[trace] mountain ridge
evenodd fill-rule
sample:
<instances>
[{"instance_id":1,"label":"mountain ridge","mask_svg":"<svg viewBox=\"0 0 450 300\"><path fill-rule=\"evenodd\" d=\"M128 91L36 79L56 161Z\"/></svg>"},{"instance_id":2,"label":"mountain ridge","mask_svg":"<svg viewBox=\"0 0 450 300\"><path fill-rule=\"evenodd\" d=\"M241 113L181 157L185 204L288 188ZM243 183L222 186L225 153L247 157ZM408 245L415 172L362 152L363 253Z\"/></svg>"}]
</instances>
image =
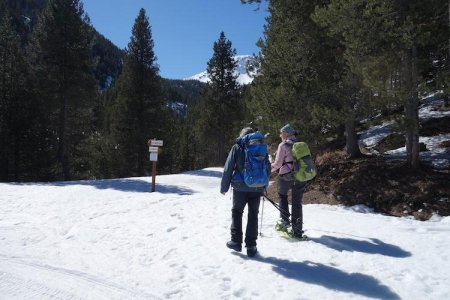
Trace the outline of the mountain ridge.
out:
<instances>
[{"instance_id":1,"label":"mountain ridge","mask_svg":"<svg viewBox=\"0 0 450 300\"><path fill-rule=\"evenodd\" d=\"M248 63L252 62L254 59L252 55L237 55L233 57L237 62L237 68L234 73L238 75L237 82L241 85L248 85L253 81L254 77L254 73L248 74L247 71L247 67ZM185 78L182 80L197 80L201 82L206 83L210 82L207 71L206 70L191 76Z\"/></svg>"}]
</instances>

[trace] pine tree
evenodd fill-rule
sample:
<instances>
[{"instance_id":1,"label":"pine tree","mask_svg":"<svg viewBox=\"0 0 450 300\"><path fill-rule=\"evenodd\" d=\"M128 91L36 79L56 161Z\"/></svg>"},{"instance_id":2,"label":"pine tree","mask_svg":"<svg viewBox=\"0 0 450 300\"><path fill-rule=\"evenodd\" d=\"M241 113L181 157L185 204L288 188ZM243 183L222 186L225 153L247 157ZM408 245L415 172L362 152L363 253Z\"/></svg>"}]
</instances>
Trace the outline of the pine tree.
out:
<instances>
[{"instance_id":1,"label":"pine tree","mask_svg":"<svg viewBox=\"0 0 450 300\"><path fill-rule=\"evenodd\" d=\"M25 84L25 63L23 54L20 45L20 39L14 29L9 15L5 9L1 14L0 35L0 142L1 146L0 159L0 181L18 180L20 175L21 160L20 155L24 141L25 132L30 120L27 120Z\"/></svg>"},{"instance_id":2,"label":"pine tree","mask_svg":"<svg viewBox=\"0 0 450 300\"><path fill-rule=\"evenodd\" d=\"M241 89L237 81L237 76L235 72L236 66L236 62L234 58L236 51L232 46L232 42L226 39L224 32L221 32L219 39L213 44L213 56L208 62L207 70L210 81L207 87L203 91L201 96L202 100L199 105L198 127L203 144L215 145L212 147L204 147L208 165L223 165L226 158L226 152L231 145L233 137L235 137L240 123L242 119L241 112L242 104L240 98Z\"/></svg>"},{"instance_id":3,"label":"pine tree","mask_svg":"<svg viewBox=\"0 0 450 300\"><path fill-rule=\"evenodd\" d=\"M156 63L156 57L153 50L154 44L152 37L151 28L145 9L141 9L132 28L132 35L126 51L123 72L118 80L118 96L114 115L113 134L118 146L122 160L118 175L144 175L146 164L148 160L148 151L145 144L149 138L163 138L164 130L164 121L168 116L163 100L161 89L161 83L158 73L159 69Z\"/></svg>"},{"instance_id":4,"label":"pine tree","mask_svg":"<svg viewBox=\"0 0 450 300\"><path fill-rule=\"evenodd\" d=\"M53 144L52 148L56 150L55 156L58 163L54 172L58 179L61 175L66 180L70 180L75 173L82 172L86 169L88 162L84 161L84 148L91 132L91 110L95 93L95 81L92 74L91 44L88 38L89 22L84 12L82 4L79 0L49 0L45 9L40 16L29 51L32 57L32 62L41 104L47 108L48 119L44 121Z\"/></svg>"},{"instance_id":5,"label":"pine tree","mask_svg":"<svg viewBox=\"0 0 450 300\"><path fill-rule=\"evenodd\" d=\"M447 48L447 49L446 53L441 56L446 57L444 67L444 75L440 77L442 77L444 89L444 106L448 108L449 106L450 108L450 0L448 0L447 5L447 14L443 14L444 16L446 15L448 21L447 22L447 30L443 32L447 32L447 36L446 47L441 47L441 49L443 49Z\"/></svg>"},{"instance_id":6,"label":"pine tree","mask_svg":"<svg viewBox=\"0 0 450 300\"><path fill-rule=\"evenodd\" d=\"M423 8L432 10L428 14L430 17L427 24L428 30L433 30L433 34L428 37L429 46L422 49L421 52L425 51L430 54L428 60L433 62L425 72L428 83L427 84L428 88L434 91L439 90L443 90L444 106L449 107L450 105L450 1L437 1L439 2ZM434 29L430 29L430 25L434 27Z\"/></svg>"},{"instance_id":7,"label":"pine tree","mask_svg":"<svg viewBox=\"0 0 450 300\"><path fill-rule=\"evenodd\" d=\"M270 17L264 33L266 38L258 43L261 48L261 66L260 73L255 79L251 87L249 104L250 110L263 117L272 132L278 131L283 124L290 123L299 129L300 138L314 144L322 143L324 139L323 128L330 132L330 128L337 127L347 121L354 122L356 117L351 103L357 101L357 90L351 85L351 74L342 62L342 47L336 40L327 36L325 31L312 20L311 16L314 12L317 4L323 1L290 1L272 0L269 5ZM351 140L351 153L356 156L358 148L355 140ZM347 129L354 132L354 128Z\"/></svg>"},{"instance_id":8,"label":"pine tree","mask_svg":"<svg viewBox=\"0 0 450 300\"><path fill-rule=\"evenodd\" d=\"M407 164L413 168L419 168L419 142L418 95L420 86L424 86L424 77L429 71L436 57L430 49L440 48L437 40L448 39L448 31L441 30L443 24L447 24L446 18L436 18L436 13L446 6L444 0L430 1L426 3L422 1L406 1L402 0L394 1L372 0L363 1L351 0L334 0L319 12L322 16L322 22L327 24L331 33L338 33L343 37L342 41L346 46L345 58L354 72L361 76L365 85L372 90L372 94L393 99L394 102L403 104L405 111L404 118L407 155Z\"/></svg>"},{"instance_id":9,"label":"pine tree","mask_svg":"<svg viewBox=\"0 0 450 300\"><path fill-rule=\"evenodd\" d=\"M445 105L446 107L450 107L450 0L448 0L448 15L447 13L448 19L448 27L447 33L448 39L448 43L447 47L448 47L447 55L448 55L446 60L447 64L447 69L446 67L447 72L447 76L444 77L445 79L446 94L445 97Z\"/></svg>"}]
</instances>

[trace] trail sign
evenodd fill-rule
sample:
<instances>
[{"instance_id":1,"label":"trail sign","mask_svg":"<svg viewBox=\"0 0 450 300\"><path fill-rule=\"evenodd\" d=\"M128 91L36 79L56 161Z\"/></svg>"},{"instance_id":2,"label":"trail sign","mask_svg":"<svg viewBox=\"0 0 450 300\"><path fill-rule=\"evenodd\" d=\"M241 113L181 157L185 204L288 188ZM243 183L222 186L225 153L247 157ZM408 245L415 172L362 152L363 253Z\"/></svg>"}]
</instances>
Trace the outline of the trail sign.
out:
<instances>
[{"instance_id":1,"label":"trail sign","mask_svg":"<svg viewBox=\"0 0 450 300\"><path fill-rule=\"evenodd\" d=\"M161 151L161 146L163 146L163 140L158 140L156 138L148 140L147 144L149 148L149 159L152 163L152 185L151 192L154 192L155 190L156 167L156 164L158 160L158 155Z\"/></svg>"},{"instance_id":2,"label":"trail sign","mask_svg":"<svg viewBox=\"0 0 450 300\"><path fill-rule=\"evenodd\" d=\"M157 162L158 158L158 153L156 152L150 152L150 161L155 162Z\"/></svg>"},{"instance_id":3,"label":"trail sign","mask_svg":"<svg viewBox=\"0 0 450 300\"><path fill-rule=\"evenodd\" d=\"M156 139L148 141L150 142L150 146L163 146L163 140L157 140Z\"/></svg>"},{"instance_id":4,"label":"trail sign","mask_svg":"<svg viewBox=\"0 0 450 300\"><path fill-rule=\"evenodd\" d=\"M159 147L150 146L149 148L149 152L152 153L153 152L158 153L159 151Z\"/></svg>"}]
</instances>

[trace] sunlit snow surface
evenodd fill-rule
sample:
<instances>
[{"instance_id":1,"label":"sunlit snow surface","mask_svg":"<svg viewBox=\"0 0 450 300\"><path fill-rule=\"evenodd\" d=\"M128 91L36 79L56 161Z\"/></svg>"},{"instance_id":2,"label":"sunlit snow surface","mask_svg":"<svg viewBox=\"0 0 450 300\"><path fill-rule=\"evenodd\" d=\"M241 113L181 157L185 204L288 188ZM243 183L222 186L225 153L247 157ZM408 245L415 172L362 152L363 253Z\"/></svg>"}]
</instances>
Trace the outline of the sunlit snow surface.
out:
<instances>
[{"instance_id":1,"label":"sunlit snow surface","mask_svg":"<svg viewBox=\"0 0 450 300\"><path fill-rule=\"evenodd\" d=\"M7 299L448 299L450 292L450 237L450 218L435 216L430 221L422 222L407 218L395 218L372 213L365 205L346 208L340 206L304 205L304 227L311 240L307 242L292 242L280 237L273 229L279 213L266 201L260 210L262 236L258 238L259 253L254 259L228 249L224 245L229 238L231 215L230 193L223 196L218 192L222 168L211 168L177 175L157 176L156 192L150 194L151 177L90 181L16 184L0 183L0 299Z\"/></svg>"}]
</instances>

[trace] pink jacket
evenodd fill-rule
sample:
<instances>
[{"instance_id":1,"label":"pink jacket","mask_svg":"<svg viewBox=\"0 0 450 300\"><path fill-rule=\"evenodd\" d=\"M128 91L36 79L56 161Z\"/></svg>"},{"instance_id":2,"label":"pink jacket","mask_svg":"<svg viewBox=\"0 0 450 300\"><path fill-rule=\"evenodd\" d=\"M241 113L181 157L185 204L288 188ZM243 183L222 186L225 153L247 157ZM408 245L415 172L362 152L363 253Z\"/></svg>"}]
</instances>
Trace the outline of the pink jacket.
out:
<instances>
[{"instance_id":1,"label":"pink jacket","mask_svg":"<svg viewBox=\"0 0 450 300\"><path fill-rule=\"evenodd\" d=\"M279 173L280 175L288 173L292 171L293 169L293 163L283 164L284 163L289 162L293 162L292 149L292 145L295 141L295 138L288 138L288 139L280 143L278 147L275 160L271 165L271 172L276 172L279 168Z\"/></svg>"}]
</instances>

